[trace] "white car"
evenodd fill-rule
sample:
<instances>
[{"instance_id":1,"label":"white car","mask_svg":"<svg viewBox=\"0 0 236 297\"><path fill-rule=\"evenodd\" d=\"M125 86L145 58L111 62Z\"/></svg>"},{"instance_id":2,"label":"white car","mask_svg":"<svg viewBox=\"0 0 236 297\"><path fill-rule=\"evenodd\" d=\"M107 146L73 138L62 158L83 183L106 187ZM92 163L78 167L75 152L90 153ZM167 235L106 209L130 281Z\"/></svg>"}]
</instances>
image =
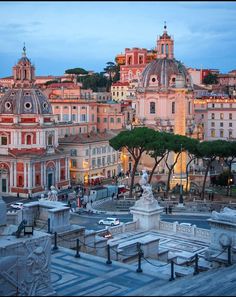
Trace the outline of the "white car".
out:
<instances>
[{"instance_id":1,"label":"white car","mask_svg":"<svg viewBox=\"0 0 236 297\"><path fill-rule=\"evenodd\" d=\"M184 222L179 224L182 226L187 226L191 227L193 225L190 223L186 223Z\"/></svg>"},{"instance_id":2,"label":"white car","mask_svg":"<svg viewBox=\"0 0 236 297\"><path fill-rule=\"evenodd\" d=\"M99 220L98 224L103 225L108 225L113 226L118 225L120 224L120 220L118 218L114 218L108 217L109 218Z\"/></svg>"},{"instance_id":3,"label":"white car","mask_svg":"<svg viewBox=\"0 0 236 297\"><path fill-rule=\"evenodd\" d=\"M12 208L18 209L22 209L23 207L23 203L21 202L16 202L10 205Z\"/></svg>"}]
</instances>

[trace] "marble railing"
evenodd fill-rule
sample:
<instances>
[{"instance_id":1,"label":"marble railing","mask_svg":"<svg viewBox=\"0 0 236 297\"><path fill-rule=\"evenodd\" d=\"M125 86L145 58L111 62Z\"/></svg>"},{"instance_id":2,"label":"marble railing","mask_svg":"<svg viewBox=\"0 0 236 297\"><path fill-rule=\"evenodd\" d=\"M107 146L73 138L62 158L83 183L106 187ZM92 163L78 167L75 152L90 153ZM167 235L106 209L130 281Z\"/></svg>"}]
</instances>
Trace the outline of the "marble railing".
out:
<instances>
[{"instance_id":1,"label":"marble railing","mask_svg":"<svg viewBox=\"0 0 236 297\"><path fill-rule=\"evenodd\" d=\"M159 228L160 231L165 231L175 233L178 235L187 235L197 239L205 241L210 242L210 230L201 228L197 228L196 225L188 226L179 224L177 221L172 223L164 221L160 221ZM138 221L131 221L133 222L128 222L117 226L109 227L109 232L113 235L119 234L127 232L134 231L138 229ZM102 235L103 234L105 230L100 230L96 232L97 235L101 234Z\"/></svg>"}]
</instances>

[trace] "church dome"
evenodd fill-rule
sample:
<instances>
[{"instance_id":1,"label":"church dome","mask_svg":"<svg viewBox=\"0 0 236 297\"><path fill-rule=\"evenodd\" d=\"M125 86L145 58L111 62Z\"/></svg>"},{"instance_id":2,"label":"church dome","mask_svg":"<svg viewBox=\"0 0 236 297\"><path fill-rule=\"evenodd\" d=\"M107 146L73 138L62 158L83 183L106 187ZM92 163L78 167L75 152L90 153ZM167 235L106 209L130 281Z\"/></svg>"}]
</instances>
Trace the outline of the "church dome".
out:
<instances>
[{"instance_id":1,"label":"church dome","mask_svg":"<svg viewBox=\"0 0 236 297\"><path fill-rule=\"evenodd\" d=\"M26 56L26 50L24 45L22 56L19 60L17 64L13 68L14 84L12 89L8 90L6 94L0 99L0 114L52 114L52 108L50 103L48 99L41 90L34 85L35 77L34 71L34 67Z\"/></svg>"},{"instance_id":2,"label":"church dome","mask_svg":"<svg viewBox=\"0 0 236 297\"><path fill-rule=\"evenodd\" d=\"M142 73L140 82L140 86L145 88L148 87L172 88L183 87L191 87L191 78L185 66L179 61L175 59L164 58L160 58L153 61L146 66Z\"/></svg>"},{"instance_id":3,"label":"church dome","mask_svg":"<svg viewBox=\"0 0 236 297\"><path fill-rule=\"evenodd\" d=\"M0 103L0 114L52 114L52 108L50 103L47 98L40 89L34 88L15 88L8 90L6 94L1 98Z\"/></svg>"}]
</instances>

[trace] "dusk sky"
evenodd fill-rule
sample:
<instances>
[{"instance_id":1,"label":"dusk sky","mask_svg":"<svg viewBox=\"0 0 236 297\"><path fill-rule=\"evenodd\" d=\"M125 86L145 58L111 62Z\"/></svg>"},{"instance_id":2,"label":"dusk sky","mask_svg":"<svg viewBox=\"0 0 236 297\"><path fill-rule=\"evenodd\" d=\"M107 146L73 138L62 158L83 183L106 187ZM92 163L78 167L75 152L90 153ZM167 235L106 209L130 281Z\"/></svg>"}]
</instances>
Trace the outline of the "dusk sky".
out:
<instances>
[{"instance_id":1,"label":"dusk sky","mask_svg":"<svg viewBox=\"0 0 236 297\"><path fill-rule=\"evenodd\" d=\"M163 33L164 20L166 21L168 33L174 38L175 44L174 50L176 59L182 61L186 67L207 68L219 69L223 74L236 68L236 2L166 2L162 1L120 2L90 1L72 2L68 1L60 2L25 2L0 2L0 77L12 75L12 68L21 56L24 41L26 45L27 56L36 67L36 75L62 75L67 68L81 67L87 70L102 71L108 61L114 61L116 55L124 52L125 48L137 47L150 49L155 48L157 36Z\"/></svg>"}]
</instances>

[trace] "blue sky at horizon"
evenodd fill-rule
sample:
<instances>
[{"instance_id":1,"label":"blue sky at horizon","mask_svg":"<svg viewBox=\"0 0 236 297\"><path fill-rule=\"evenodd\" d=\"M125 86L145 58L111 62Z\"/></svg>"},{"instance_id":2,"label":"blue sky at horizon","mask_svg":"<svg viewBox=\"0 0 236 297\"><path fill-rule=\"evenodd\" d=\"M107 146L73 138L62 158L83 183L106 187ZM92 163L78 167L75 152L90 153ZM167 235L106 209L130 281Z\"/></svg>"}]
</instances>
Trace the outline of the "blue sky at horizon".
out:
<instances>
[{"instance_id":1,"label":"blue sky at horizon","mask_svg":"<svg viewBox=\"0 0 236 297\"><path fill-rule=\"evenodd\" d=\"M21 56L24 41L25 42L28 56L36 67L36 75L62 75L66 69L80 67L98 72L102 71L107 61L114 61L115 56L120 53L124 53L125 48L137 47L150 49L155 48L157 36L163 33L164 20L167 24L168 32L175 40L175 58L182 61L187 67L206 68L215 68L225 73L236 68L236 57L235 53L236 43L236 2L224 2L210 1L206 2L156 1L109 1L82 1L78 2L66 1L41 2L25 1L13 2L0 2L0 77L12 75L12 68Z\"/></svg>"}]
</instances>

